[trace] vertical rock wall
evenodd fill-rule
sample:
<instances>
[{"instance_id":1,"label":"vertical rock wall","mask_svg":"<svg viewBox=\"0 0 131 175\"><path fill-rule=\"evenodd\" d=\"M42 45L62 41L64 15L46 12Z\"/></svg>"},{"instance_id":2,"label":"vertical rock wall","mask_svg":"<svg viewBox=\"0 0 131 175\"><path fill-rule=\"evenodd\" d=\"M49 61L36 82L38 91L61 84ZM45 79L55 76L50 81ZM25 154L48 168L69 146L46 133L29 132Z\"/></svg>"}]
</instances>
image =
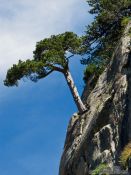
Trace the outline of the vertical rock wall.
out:
<instances>
[{"instance_id":1,"label":"vertical rock wall","mask_svg":"<svg viewBox=\"0 0 131 175\"><path fill-rule=\"evenodd\" d=\"M88 175L90 170L95 169L99 164L104 163L108 164L111 167L118 164L119 156L122 149L131 139L131 50L130 48L131 38L129 34L129 31L131 27L131 22L127 27L124 34L117 47L114 53L111 61L109 65L100 77L95 87L91 92L86 95L86 91L88 92L87 86L84 93L84 100L88 104L89 108L87 112L82 115L74 114L70 121L68 128L63 154L61 160L60 166L59 175Z\"/></svg>"}]
</instances>

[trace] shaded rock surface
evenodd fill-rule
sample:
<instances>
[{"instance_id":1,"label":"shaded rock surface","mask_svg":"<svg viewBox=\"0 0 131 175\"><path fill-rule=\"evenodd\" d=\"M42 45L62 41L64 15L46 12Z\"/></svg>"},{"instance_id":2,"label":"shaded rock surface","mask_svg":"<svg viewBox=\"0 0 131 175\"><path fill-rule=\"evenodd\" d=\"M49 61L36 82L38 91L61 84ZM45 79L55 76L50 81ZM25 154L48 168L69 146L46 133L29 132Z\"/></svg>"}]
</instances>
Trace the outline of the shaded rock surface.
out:
<instances>
[{"instance_id":1,"label":"shaded rock surface","mask_svg":"<svg viewBox=\"0 0 131 175\"><path fill-rule=\"evenodd\" d=\"M131 38L129 34L129 31L131 27L131 23L129 23L122 38L121 39L113 55L111 62L101 76L100 76L94 89L89 93L87 86L85 89L83 95L83 100L88 104L89 108L87 112L82 115L74 114L71 119L67 130L67 134L63 154L61 160L60 166L59 175L88 175L90 170L95 169L99 164L104 163L108 164L111 167L115 166L119 164L119 156L123 148L131 139L131 50L130 48Z\"/></svg>"}]
</instances>

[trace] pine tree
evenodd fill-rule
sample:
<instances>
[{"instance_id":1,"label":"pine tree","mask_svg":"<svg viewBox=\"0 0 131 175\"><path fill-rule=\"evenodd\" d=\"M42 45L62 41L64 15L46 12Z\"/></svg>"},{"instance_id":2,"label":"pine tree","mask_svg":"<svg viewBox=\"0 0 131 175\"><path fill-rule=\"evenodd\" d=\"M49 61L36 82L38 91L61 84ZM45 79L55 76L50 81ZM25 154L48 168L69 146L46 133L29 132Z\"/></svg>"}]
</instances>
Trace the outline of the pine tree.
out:
<instances>
[{"instance_id":1,"label":"pine tree","mask_svg":"<svg viewBox=\"0 0 131 175\"><path fill-rule=\"evenodd\" d=\"M81 47L82 39L72 32L65 32L65 33L57 35L53 35L49 38L42 40L36 44L36 48L34 52L33 51L34 55L33 59L29 59L25 61L19 61L18 64L15 64L8 70L6 78L4 82L5 86L14 86L14 85L18 86L18 80L23 79L21 78L25 77L35 82L36 82L40 79L44 78L50 74L55 71L57 71L63 74L66 80L71 92L78 109L80 113L85 112L86 108L81 99L78 93L77 89L75 85L69 69L69 64L70 58L74 56L75 54L79 54L81 49Z\"/></svg>"},{"instance_id":2,"label":"pine tree","mask_svg":"<svg viewBox=\"0 0 131 175\"><path fill-rule=\"evenodd\" d=\"M84 60L83 58L82 63L87 64L94 62L92 63L98 64L102 62L103 64L107 64L109 62L113 52L116 47L117 44L123 33L125 26L127 23L131 18L131 0L87 0L88 3L91 8L89 12L94 15L94 20L91 24L87 26L86 35L84 41L85 49L85 53L89 56L88 58Z\"/></svg>"}]
</instances>

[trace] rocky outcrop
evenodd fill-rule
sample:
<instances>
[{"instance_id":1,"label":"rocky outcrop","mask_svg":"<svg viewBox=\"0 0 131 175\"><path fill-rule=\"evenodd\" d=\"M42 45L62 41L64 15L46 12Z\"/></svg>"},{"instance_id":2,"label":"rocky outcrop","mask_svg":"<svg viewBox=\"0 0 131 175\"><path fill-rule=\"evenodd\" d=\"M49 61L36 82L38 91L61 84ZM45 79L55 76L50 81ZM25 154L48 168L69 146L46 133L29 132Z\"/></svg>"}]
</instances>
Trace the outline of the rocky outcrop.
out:
<instances>
[{"instance_id":1,"label":"rocky outcrop","mask_svg":"<svg viewBox=\"0 0 131 175\"><path fill-rule=\"evenodd\" d=\"M84 94L84 100L88 105L88 111L82 115L74 114L70 121L68 128L63 154L61 160L60 166L59 175L88 175L90 170L95 169L99 164L104 163L108 164L108 166L112 168L114 166L119 164L119 157L120 153L123 148L131 139L131 50L130 48L131 38L129 34L129 30L131 29L131 22L127 27L123 36L119 42L111 61L107 68L99 78L95 87L89 94L88 91L88 87L86 87Z\"/></svg>"}]
</instances>

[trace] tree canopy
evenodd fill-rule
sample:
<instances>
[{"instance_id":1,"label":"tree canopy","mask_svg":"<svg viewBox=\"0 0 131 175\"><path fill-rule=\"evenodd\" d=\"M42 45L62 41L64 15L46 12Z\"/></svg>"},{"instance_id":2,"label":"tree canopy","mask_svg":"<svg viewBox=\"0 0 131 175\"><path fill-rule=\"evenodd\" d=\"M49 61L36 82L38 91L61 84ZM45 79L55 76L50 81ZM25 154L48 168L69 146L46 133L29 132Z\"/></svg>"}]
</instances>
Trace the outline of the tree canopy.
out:
<instances>
[{"instance_id":1,"label":"tree canopy","mask_svg":"<svg viewBox=\"0 0 131 175\"><path fill-rule=\"evenodd\" d=\"M18 85L18 80L19 80L24 77L28 78L33 81L35 82L42 78L46 77L47 76L54 71L62 72L64 76L72 94L75 103L77 107L79 112L82 113L86 111L86 107L83 103L78 92L70 72L69 67L69 59L76 54L80 54L82 49L82 38L78 37L75 33L71 32L65 32L65 33L57 35L53 35L49 38L42 40L36 44L36 48L34 52L33 51L34 55L33 59L29 59L25 61L19 61L18 64L15 64L8 70L6 78L4 82L5 86L11 86Z\"/></svg>"},{"instance_id":2,"label":"tree canopy","mask_svg":"<svg viewBox=\"0 0 131 175\"><path fill-rule=\"evenodd\" d=\"M85 47L85 51L89 56L85 63L93 62L95 61L97 62L101 60L105 62L109 61L111 57L115 47L122 34L126 24L131 18L131 0L87 0L88 3L90 7L91 8L89 12L95 16L94 20L91 24L87 26L86 34L84 42ZM84 63L84 59L83 62L81 63Z\"/></svg>"},{"instance_id":3,"label":"tree canopy","mask_svg":"<svg viewBox=\"0 0 131 175\"><path fill-rule=\"evenodd\" d=\"M94 19L92 23L91 24L87 26L85 35L83 38L83 44L85 49L84 52L87 56L81 60L81 64L86 64L87 66L84 72L84 81L87 82L92 74L95 74L95 81L97 81L97 79L109 62L116 47L122 35L125 28L125 27L131 19L131 0L87 0L87 4L88 3L90 7L90 11L88 12L94 15Z\"/></svg>"},{"instance_id":4,"label":"tree canopy","mask_svg":"<svg viewBox=\"0 0 131 175\"><path fill-rule=\"evenodd\" d=\"M74 56L74 54L78 54L81 46L82 39L72 32L65 32L65 33L57 35L53 35L49 38L44 39L39 42L37 42L35 51L32 53L34 54L33 59L28 59L24 61L19 60L18 64L14 64L8 71L7 74L6 79L3 83L7 86L11 86L18 85L18 80L19 80L24 77L25 77L35 82L42 78L46 77L48 75L54 71L57 71L62 72L68 67L68 63L71 56Z\"/></svg>"}]
</instances>

